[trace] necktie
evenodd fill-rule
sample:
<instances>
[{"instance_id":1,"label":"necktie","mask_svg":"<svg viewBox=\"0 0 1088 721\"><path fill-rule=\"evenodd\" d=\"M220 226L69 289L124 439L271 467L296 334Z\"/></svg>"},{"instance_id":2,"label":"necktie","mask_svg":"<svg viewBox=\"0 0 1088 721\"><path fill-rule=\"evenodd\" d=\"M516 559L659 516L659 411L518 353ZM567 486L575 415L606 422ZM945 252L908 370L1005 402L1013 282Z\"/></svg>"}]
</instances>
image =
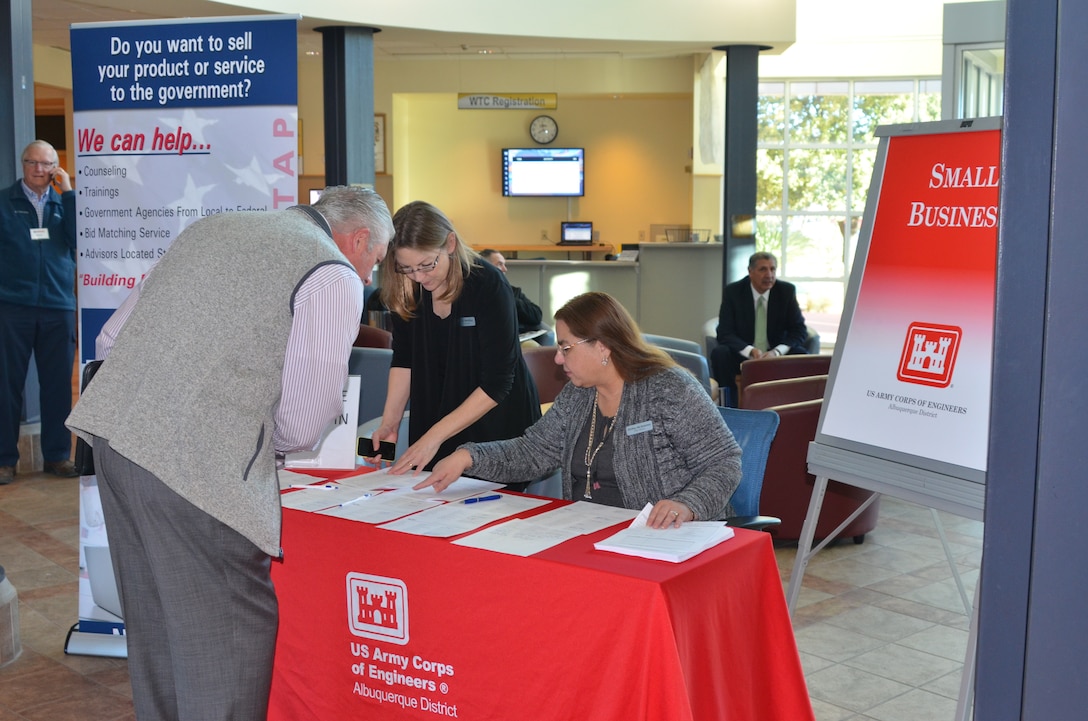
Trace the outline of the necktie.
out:
<instances>
[{"instance_id":1,"label":"necktie","mask_svg":"<svg viewBox=\"0 0 1088 721\"><path fill-rule=\"evenodd\" d=\"M755 312L755 336L753 345L761 351L765 351L768 349L767 328L766 301L764 297L760 296L757 301Z\"/></svg>"}]
</instances>

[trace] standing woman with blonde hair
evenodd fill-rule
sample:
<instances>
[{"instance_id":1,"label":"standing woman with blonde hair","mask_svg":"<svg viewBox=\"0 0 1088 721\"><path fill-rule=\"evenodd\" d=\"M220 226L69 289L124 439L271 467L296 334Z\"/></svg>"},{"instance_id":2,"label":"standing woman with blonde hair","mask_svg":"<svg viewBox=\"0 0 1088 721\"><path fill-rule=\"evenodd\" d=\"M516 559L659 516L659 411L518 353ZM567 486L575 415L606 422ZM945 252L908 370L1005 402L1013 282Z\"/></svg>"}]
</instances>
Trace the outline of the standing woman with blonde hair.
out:
<instances>
[{"instance_id":1,"label":"standing woman with blonde hair","mask_svg":"<svg viewBox=\"0 0 1088 721\"><path fill-rule=\"evenodd\" d=\"M499 440L518 436L541 416L537 392L521 354L513 292L501 272L469 249L448 219L436 206L418 200L399 209L392 219L396 232L387 260L382 266L382 301L392 313L394 353L382 423L371 437L376 450L380 441L396 441L402 415L410 399L409 446L392 468L392 472L427 469L463 442Z\"/></svg>"}]
</instances>

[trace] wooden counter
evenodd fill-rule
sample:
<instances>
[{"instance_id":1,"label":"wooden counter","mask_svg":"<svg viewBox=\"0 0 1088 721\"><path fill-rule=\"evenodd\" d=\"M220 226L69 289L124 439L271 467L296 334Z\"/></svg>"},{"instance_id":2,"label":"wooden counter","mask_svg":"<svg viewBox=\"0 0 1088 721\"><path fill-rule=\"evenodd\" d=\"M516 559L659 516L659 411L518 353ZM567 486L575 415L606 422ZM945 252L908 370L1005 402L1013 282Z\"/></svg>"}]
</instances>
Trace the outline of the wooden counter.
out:
<instances>
[{"instance_id":1,"label":"wooden counter","mask_svg":"<svg viewBox=\"0 0 1088 721\"><path fill-rule=\"evenodd\" d=\"M583 260L590 260L593 253L615 254L615 247L610 244L572 245L562 245L551 243L545 244L518 244L476 245L470 246L477 252L487 249L493 249L501 253L508 259L517 259L519 252L530 253L566 253L569 260L571 253L582 253Z\"/></svg>"}]
</instances>

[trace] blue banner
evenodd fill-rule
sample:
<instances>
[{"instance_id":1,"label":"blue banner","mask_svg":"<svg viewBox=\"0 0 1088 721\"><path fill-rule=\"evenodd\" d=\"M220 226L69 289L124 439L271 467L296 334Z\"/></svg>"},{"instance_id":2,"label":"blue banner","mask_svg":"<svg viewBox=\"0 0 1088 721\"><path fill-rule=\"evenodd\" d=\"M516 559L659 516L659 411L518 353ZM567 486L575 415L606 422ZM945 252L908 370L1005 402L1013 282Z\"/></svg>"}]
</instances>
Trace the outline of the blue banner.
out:
<instances>
[{"instance_id":1,"label":"blue banner","mask_svg":"<svg viewBox=\"0 0 1088 721\"><path fill-rule=\"evenodd\" d=\"M72 25L71 33L71 54L80 61L73 64L73 110L140 109L183 107L263 105L295 105L297 93L297 56L281 51L297 45L297 16L250 16L211 22L206 19L108 24L100 23Z\"/></svg>"}]
</instances>

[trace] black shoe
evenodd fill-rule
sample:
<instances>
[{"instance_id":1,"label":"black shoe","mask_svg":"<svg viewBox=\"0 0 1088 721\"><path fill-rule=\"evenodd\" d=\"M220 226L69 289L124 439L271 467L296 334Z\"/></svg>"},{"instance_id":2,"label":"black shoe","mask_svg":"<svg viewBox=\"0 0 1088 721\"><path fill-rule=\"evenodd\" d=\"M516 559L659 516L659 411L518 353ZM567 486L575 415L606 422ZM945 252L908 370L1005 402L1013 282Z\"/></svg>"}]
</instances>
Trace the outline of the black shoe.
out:
<instances>
[{"instance_id":1,"label":"black shoe","mask_svg":"<svg viewBox=\"0 0 1088 721\"><path fill-rule=\"evenodd\" d=\"M68 460L53 462L45 462L43 468L44 472L55 476L68 478L72 477L76 477L80 475L71 460Z\"/></svg>"},{"instance_id":2,"label":"black shoe","mask_svg":"<svg viewBox=\"0 0 1088 721\"><path fill-rule=\"evenodd\" d=\"M15 474L15 468L12 466L0 466L0 485L6 485L13 482Z\"/></svg>"}]
</instances>

